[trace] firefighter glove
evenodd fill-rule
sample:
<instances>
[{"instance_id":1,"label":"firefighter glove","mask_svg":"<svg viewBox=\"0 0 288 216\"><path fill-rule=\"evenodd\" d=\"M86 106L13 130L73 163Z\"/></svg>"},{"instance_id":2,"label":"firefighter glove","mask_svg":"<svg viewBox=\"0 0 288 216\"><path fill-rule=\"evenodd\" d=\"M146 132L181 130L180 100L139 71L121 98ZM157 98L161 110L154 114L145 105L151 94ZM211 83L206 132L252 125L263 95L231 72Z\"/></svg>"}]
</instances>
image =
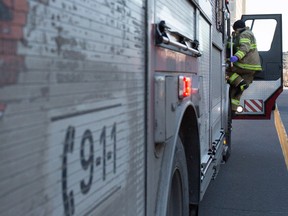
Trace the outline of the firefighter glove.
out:
<instances>
[{"instance_id":1,"label":"firefighter glove","mask_svg":"<svg viewBox=\"0 0 288 216\"><path fill-rule=\"evenodd\" d=\"M236 56L231 56L230 58L230 62L234 62L233 63L238 61L238 57Z\"/></svg>"}]
</instances>

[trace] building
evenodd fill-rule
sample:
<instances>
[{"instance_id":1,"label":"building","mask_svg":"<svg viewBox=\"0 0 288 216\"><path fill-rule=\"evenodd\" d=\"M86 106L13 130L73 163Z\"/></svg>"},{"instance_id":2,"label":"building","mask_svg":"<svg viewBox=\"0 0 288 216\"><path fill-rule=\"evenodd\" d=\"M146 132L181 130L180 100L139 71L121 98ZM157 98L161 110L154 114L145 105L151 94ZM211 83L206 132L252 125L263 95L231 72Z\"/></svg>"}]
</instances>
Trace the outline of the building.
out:
<instances>
[{"instance_id":1,"label":"building","mask_svg":"<svg viewBox=\"0 0 288 216\"><path fill-rule=\"evenodd\" d=\"M246 12L246 0L229 0L229 3L231 15L230 14L231 18L231 26L236 20L241 19L242 14L245 14Z\"/></svg>"}]
</instances>

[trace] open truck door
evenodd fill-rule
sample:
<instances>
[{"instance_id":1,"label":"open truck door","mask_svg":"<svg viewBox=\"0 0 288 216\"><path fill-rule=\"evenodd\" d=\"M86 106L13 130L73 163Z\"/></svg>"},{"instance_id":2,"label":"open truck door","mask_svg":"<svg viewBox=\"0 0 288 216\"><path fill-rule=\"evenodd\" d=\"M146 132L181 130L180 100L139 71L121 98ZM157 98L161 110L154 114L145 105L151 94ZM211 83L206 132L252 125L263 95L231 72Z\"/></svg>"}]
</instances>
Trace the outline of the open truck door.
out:
<instances>
[{"instance_id":1,"label":"open truck door","mask_svg":"<svg viewBox=\"0 0 288 216\"><path fill-rule=\"evenodd\" d=\"M261 72L257 73L252 84L250 84L249 88L244 91L239 104L244 108L242 113L237 113L232 119L270 119L271 115L271 112L275 106L275 102L277 98L283 90L282 55L283 57L282 46L282 14L265 14L263 15L243 15L241 19L245 22L246 26L249 26L256 38L257 42L257 46L260 56L262 68Z\"/></svg>"}]
</instances>

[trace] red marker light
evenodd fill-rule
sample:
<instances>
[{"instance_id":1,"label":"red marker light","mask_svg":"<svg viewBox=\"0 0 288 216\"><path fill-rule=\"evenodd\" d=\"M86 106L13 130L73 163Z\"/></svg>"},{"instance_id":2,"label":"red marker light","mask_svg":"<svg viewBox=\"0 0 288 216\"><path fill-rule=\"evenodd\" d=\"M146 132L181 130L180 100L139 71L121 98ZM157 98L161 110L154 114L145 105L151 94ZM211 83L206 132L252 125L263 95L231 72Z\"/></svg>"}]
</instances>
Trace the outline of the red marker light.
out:
<instances>
[{"instance_id":1,"label":"red marker light","mask_svg":"<svg viewBox=\"0 0 288 216\"><path fill-rule=\"evenodd\" d=\"M189 77L183 76L179 76L178 78L179 86L178 95L180 99L185 98L183 97L187 97L191 95L191 87L192 89L191 83L192 85L191 78Z\"/></svg>"}]
</instances>

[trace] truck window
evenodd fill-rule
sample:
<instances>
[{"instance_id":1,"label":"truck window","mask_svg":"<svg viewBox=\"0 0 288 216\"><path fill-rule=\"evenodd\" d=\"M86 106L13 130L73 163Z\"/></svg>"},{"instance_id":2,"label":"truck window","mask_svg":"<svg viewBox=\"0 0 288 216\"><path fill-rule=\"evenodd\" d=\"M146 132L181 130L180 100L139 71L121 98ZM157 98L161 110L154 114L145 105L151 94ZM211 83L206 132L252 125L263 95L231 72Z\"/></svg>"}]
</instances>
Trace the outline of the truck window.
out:
<instances>
[{"instance_id":1,"label":"truck window","mask_svg":"<svg viewBox=\"0 0 288 216\"><path fill-rule=\"evenodd\" d=\"M245 23L247 27L248 25L253 32L256 38L257 42L257 47L258 51L269 51L271 47L277 23L275 19L259 19L255 20L247 20Z\"/></svg>"}]
</instances>

